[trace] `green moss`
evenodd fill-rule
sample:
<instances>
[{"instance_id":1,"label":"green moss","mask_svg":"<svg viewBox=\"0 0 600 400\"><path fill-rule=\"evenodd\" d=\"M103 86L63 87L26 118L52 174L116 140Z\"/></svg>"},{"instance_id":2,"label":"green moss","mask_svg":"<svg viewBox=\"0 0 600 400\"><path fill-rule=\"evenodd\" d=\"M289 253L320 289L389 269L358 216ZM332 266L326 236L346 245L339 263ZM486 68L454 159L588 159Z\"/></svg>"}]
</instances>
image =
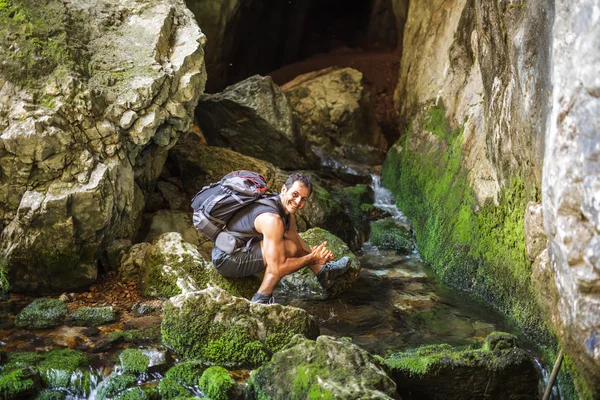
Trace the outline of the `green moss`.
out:
<instances>
[{"instance_id":1,"label":"green moss","mask_svg":"<svg viewBox=\"0 0 600 400\"><path fill-rule=\"evenodd\" d=\"M160 341L161 335L160 327L153 327L151 328L139 329L135 329L123 331L117 331L111 332L107 335L108 339L112 342L119 341L123 341L127 343L137 344L152 343Z\"/></svg>"},{"instance_id":2,"label":"green moss","mask_svg":"<svg viewBox=\"0 0 600 400\"><path fill-rule=\"evenodd\" d=\"M37 363L36 367L42 375L43 382L49 387L54 388L69 388L72 375L76 370L87 367L90 361L90 357L82 352L70 349L55 349L44 354L44 358Z\"/></svg>"},{"instance_id":3,"label":"green moss","mask_svg":"<svg viewBox=\"0 0 600 400\"><path fill-rule=\"evenodd\" d=\"M165 376L167 378L172 379L177 382L188 387L193 387L199 385L200 378L202 374L206 368L204 363L196 360L191 360L182 362L174 366L168 370Z\"/></svg>"},{"instance_id":4,"label":"green moss","mask_svg":"<svg viewBox=\"0 0 600 400\"><path fill-rule=\"evenodd\" d=\"M72 271L76 270L79 265L80 261L80 256L74 253L63 251L58 251L52 252L48 251L44 251L41 255L41 261L47 268L50 273L55 273L63 275Z\"/></svg>"},{"instance_id":5,"label":"green moss","mask_svg":"<svg viewBox=\"0 0 600 400\"><path fill-rule=\"evenodd\" d=\"M149 398L148 394L139 387L135 387L133 388L127 389L120 393L113 399L117 400L149 400Z\"/></svg>"},{"instance_id":6,"label":"green moss","mask_svg":"<svg viewBox=\"0 0 600 400\"><path fill-rule=\"evenodd\" d=\"M7 297L8 293L10 290L10 284L6 276L6 269L7 263L5 258L4 257L0 257L0 299Z\"/></svg>"},{"instance_id":7,"label":"green moss","mask_svg":"<svg viewBox=\"0 0 600 400\"><path fill-rule=\"evenodd\" d=\"M124 373L128 373L139 374L144 373L148 371L149 365L150 360L148 356L144 354L142 350L138 349L125 349L120 353L119 357L119 361L121 366Z\"/></svg>"},{"instance_id":8,"label":"green moss","mask_svg":"<svg viewBox=\"0 0 600 400\"><path fill-rule=\"evenodd\" d=\"M315 372L315 367L311 365L301 365L296 368L296 375L294 378L292 385L294 398L302 398L306 392L306 399L322 399L333 400L334 398L333 394L321 386L315 378L325 379L329 376L328 369L319 369Z\"/></svg>"},{"instance_id":9,"label":"green moss","mask_svg":"<svg viewBox=\"0 0 600 400\"><path fill-rule=\"evenodd\" d=\"M370 242L374 245L383 249L391 249L401 253L408 254L413 250L412 233L409 229L399 224L391 218L388 218L383 220L373 222L371 225L371 231Z\"/></svg>"},{"instance_id":10,"label":"green moss","mask_svg":"<svg viewBox=\"0 0 600 400\"><path fill-rule=\"evenodd\" d=\"M374 201L374 194L372 189L366 185L360 184L355 186L341 189L334 194L339 197L346 209L352 221L353 225L359 232L363 230L363 225L365 222L364 212L362 208L362 204L371 205Z\"/></svg>"},{"instance_id":11,"label":"green moss","mask_svg":"<svg viewBox=\"0 0 600 400\"><path fill-rule=\"evenodd\" d=\"M115 397L121 392L128 388L136 385L137 381L134 375L126 374L121 375L112 375L107 378L98 388L97 393L97 400L107 400Z\"/></svg>"},{"instance_id":12,"label":"green moss","mask_svg":"<svg viewBox=\"0 0 600 400\"><path fill-rule=\"evenodd\" d=\"M265 347L260 341L254 340L241 328L234 327L226 332L215 340L209 340L204 349L203 354L205 359L216 364L231 366L242 366L251 367L263 364L269 359L269 355Z\"/></svg>"},{"instance_id":13,"label":"green moss","mask_svg":"<svg viewBox=\"0 0 600 400\"><path fill-rule=\"evenodd\" d=\"M222 367L216 366L207 369L202 375L200 382L200 387L204 394L213 400L225 400L229 399L229 393L236 385L235 381L231 378L228 371Z\"/></svg>"},{"instance_id":14,"label":"green moss","mask_svg":"<svg viewBox=\"0 0 600 400\"><path fill-rule=\"evenodd\" d=\"M70 315L71 320L79 324L86 326L93 326L100 325L112 322L116 320L116 313L115 309L111 306L107 306L105 307L82 307Z\"/></svg>"},{"instance_id":15,"label":"green moss","mask_svg":"<svg viewBox=\"0 0 600 400\"><path fill-rule=\"evenodd\" d=\"M477 207L474 194L468 183L467 172L462 166L462 128L450 131L448 122L442 117L445 112L442 108L432 106L422 127L444 139L433 145L428 140L420 143L416 140L409 146L413 133L413 124L400 142L403 151L390 150L382 171L384 184L393 192L397 199L397 205L413 222L416 240L421 254L443 282L486 301L517 322L526 332L542 341L549 340L549 332L536 303L531 301L533 291L530 280L531 266L525 254L525 244L523 218L527 202L537 198L536 188L519 176L513 176L499 196L498 206L484 203L476 213ZM414 129L419 129L416 122Z\"/></svg>"},{"instance_id":16,"label":"green moss","mask_svg":"<svg viewBox=\"0 0 600 400\"><path fill-rule=\"evenodd\" d=\"M159 387L159 391L161 398L166 400L175 399L179 397L188 397L192 394L179 383L173 379L166 377L161 380Z\"/></svg>"},{"instance_id":17,"label":"green moss","mask_svg":"<svg viewBox=\"0 0 600 400\"><path fill-rule=\"evenodd\" d=\"M356 257L350 250L345 242L333 234L321 228L313 228L308 231L299 234L309 247L315 246L320 244L324 241L327 241L327 248L331 250L336 257L336 259L347 255L350 258L353 265L357 265Z\"/></svg>"},{"instance_id":18,"label":"green moss","mask_svg":"<svg viewBox=\"0 0 600 400\"><path fill-rule=\"evenodd\" d=\"M67 396L63 393L58 391L51 391L47 390L42 392L36 397L36 400L65 400Z\"/></svg>"},{"instance_id":19,"label":"green moss","mask_svg":"<svg viewBox=\"0 0 600 400\"><path fill-rule=\"evenodd\" d=\"M2 367L4 372L6 372L22 367L26 367L35 366L38 362L44 358L42 354L31 352L16 352L14 353L7 353L5 361Z\"/></svg>"},{"instance_id":20,"label":"green moss","mask_svg":"<svg viewBox=\"0 0 600 400\"><path fill-rule=\"evenodd\" d=\"M84 11L75 11L67 9L61 2L49 0L39 2L32 0L1 0L0 5L0 42L0 58L4 61L0 67L2 73L14 82L30 88L37 88L43 79L59 69L70 70L79 74L86 75L88 59L87 44L89 40L88 17Z\"/></svg>"},{"instance_id":21,"label":"green moss","mask_svg":"<svg viewBox=\"0 0 600 400\"><path fill-rule=\"evenodd\" d=\"M0 399L11 399L28 398L35 392L37 387L36 383L39 379L37 376L35 371L25 367L16 369L10 372L0 374Z\"/></svg>"},{"instance_id":22,"label":"green moss","mask_svg":"<svg viewBox=\"0 0 600 400\"><path fill-rule=\"evenodd\" d=\"M37 329L47 328L55 326L61 323L66 315L67 311L66 305L61 300L46 298L40 298L35 300L24 308L17 316L15 320L15 325L18 327L23 327Z\"/></svg>"}]
</instances>

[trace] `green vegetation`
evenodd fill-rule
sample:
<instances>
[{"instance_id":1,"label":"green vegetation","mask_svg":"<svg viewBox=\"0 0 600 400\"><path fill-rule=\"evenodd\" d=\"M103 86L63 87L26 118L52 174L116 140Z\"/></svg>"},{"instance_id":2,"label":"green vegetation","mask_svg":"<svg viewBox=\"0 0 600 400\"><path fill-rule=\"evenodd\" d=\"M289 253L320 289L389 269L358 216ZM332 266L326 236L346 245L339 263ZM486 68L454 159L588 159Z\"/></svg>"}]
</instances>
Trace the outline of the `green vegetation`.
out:
<instances>
[{"instance_id":1,"label":"green vegetation","mask_svg":"<svg viewBox=\"0 0 600 400\"><path fill-rule=\"evenodd\" d=\"M222 365L233 366L248 366L248 367L260 365L267 361L270 357L270 353L260 341L254 340L247 334L243 328L235 326L225 332L215 340L209 340L206 345L203 352L203 356L207 361Z\"/></svg>"},{"instance_id":2,"label":"green vegetation","mask_svg":"<svg viewBox=\"0 0 600 400\"><path fill-rule=\"evenodd\" d=\"M112 306L108 306L104 307L82 307L70 315L71 320L79 324L86 326L93 326L100 325L112 322L116 320L116 312Z\"/></svg>"},{"instance_id":3,"label":"green vegetation","mask_svg":"<svg viewBox=\"0 0 600 400\"><path fill-rule=\"evenodd\" d=\"M373 207L372 205L374 201L374 194L372 189L368 185L360 184L355 186L341 189L335 193L340 199L347 210L353 225L359 232L363 232L363 225L365 221L363 206L369 206Z\"/></svg>"},{"instance_id":4,"label":"green vegetation","mask_svg":"<svg viewBox=\"0 0 600 400\"><path fill-rule=\"evenodd\" d=\"M189 387L199 386L200 377L201 377L206 368L205 364L196 360L190 360L188 361L184 361L174 366L168 370L165 376L167 378L172 379L182 385Z\"/></svg>"},{"instance_id":5,"label":"green vegetation","mask_svg":"<svg viewBox=\"0 0 600 400\"><path fill-rule=\"evenodd\" d=\"M138 349L125 349L120 353L119 357L119 361L121 366L124 373L128 373L139 374L144 373L148 371L149 365L150 360L148 356L144 354L142 350Z\"/></svg>"},{"instance_id":6,"label":"green vegetation","mask_svg":"<svg viewBox=\"0 0 600 400\"><path fill-rule=\"evenodd\" d=\"M120 341L133 344L137 344L152 343L160 341L161 335L160 327L159 326L155 327L142 329L135 329L123 331L118 331L110 332L107 336L111 342Z\"/></svg>"},{"instance_id":7,"label":"green vegetation","mask_svg":"<svg viewBox=\"0 0 600 400\"><path fill-rule=\"evenodd\" d=\"M383 249L391 249L403 254L409 254L413 249L412 232L407 228L399 224L391 218L387 218L387 219L376 221L371 224L371 233L370 240L371 244Z\"/></svg>"},{"instance_id":8,"label":"green vegetation","mask_svg":"<svg viewBox=\"0 0 600 400\"><path fill-rule=\"evenodd\" d=\"M167 400L181 398L179 397L187 398L192 394L188 390L172 378L164 377L159 384L159 391L161 398Z\"/></svg>"},{"instance_id":9,"label":"green vegetation","mask_svg":"<svg viewBox=\"0 0 600 400\"><path fill-rule=\"evenodd\" d=\"M42 80L58 70L72 71L82 75L86 75L89 56L87 50L87 43L89 39L87 18L84 11L75 11L67 9L62 2L51 0L36 1L32 0L0 0L0 49L0 59L4 60L0 67L0 71L13 82L31 88L36 88Z\"/></svg>"},{"instance_id":10,"label":"green vegetation","mask_svg":"<svg viewBox=\"0 0 600 400\"><path fill-rule=\"evenodd\" d=\"M97 400L107 400L113 398L117 396L126 389L135 386L137 382L135 376L128 374L121 375L112 375L105 379L105 381L98 387L97 394Z\"/></svg>"},{"instance_id":11,"label":"green vegetation","mask_svg":"<svg viewBox=\"0 0 600 400\"><path fill-rule=\"evenodd\" d=\"M22 327L36 329L48 328L58 325L63 322L67 312L67 307L63 302L57 299L44 298L40 298L35 300L24 308L17 316L15 320L15 325L18 327Z\"/></svg>"},{"instance_id":12,"label":"green vegetation","mask_svg":"<svg viewBox=\"0 0 600 400\"><path fill-rule=\"evenodd\" d=\"M0 375L0 399L10 399L27 398L32 396L36 392L39 385L39 377L36 371L26 367L22 367L8 372L3 371Z\"/></svg>"},{"instance_id":13,"label":"green vegetation","mask_svg":"<svg viewBox=\"0 0 600 400\"><path fill-rule=\"evenodd\" d=\"M231 397L229 395L232 389L236 387L236 383L230 376L228 371L222 367L214 366L207 369L202 375L200 382L200 387L204 394L212 400L227 400Z\"/></svg>"},{"instance_id":14,"label":"green vegetation","mask_svg":"<svg viewBox=\"0 0 600 400\"><path fill-rule=\"evenodd\" d=\"M66 399L66 395L62 392L46 390L46 391L41 392L36 398L36 400L62 400Z\"/></svg>"},{"instance_id":15,"label":"green vegetation","mask_svg":"<svg viewBox=\"0 0 600 400\"><path fill-rule=\"evenodd\" d=\"M8 294L10 290L10 284L6 276L7 270L6 265L7 267L7 263L6 260L2 257L0 257L0 299L1 299L5 298ZM0 5L1 7L1 2Z\"/></svg>"}]
</instances>

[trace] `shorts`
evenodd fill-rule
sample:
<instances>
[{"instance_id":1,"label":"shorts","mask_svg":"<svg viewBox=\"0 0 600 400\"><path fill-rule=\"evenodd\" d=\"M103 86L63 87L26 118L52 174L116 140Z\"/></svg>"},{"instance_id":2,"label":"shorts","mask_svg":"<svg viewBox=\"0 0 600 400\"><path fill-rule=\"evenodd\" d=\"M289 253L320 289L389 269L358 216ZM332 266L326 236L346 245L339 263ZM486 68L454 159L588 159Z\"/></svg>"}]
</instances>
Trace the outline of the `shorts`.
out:
<instances>
[{"instance_id":1,"label":"shorts","mask_svg":"<svg viewBox=\"0 0 600 400\"><path fill-rule=\"evenodd\" d=\"M220 274L226 277L245 277L250 276L265 270L265 266L262 255L261 241L253 241L249 249L243 248L231 255L224 252L216 246L213 247L212 254L212 260L215 267Z\"/></svg>"}]
</instances>

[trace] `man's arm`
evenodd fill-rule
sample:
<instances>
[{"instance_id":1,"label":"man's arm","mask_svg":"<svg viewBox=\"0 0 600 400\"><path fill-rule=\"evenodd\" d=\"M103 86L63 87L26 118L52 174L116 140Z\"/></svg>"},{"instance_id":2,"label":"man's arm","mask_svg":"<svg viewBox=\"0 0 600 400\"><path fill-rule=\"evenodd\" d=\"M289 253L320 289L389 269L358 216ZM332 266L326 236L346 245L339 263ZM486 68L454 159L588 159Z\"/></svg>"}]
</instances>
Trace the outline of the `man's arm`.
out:
<instances>
[{"instance_id":1,"label":"man's arm","mask_svg":"<svg viewBox=\"0 0 600 400\"><path fill-rule=\"evenodd\" d=\"M255 227L259 233L263 233L263 256L267 269L271 271L275 276L279 278L292 273L300 269L304 266L314 264L323 264L328 261L330 252L325 247L326 241L312 250L308 249L308 254L300 257L287 257L286 254L284 240L284 225L282 219L278 215L270 213L262 213L255 220Z\"/></svg>"},{"instance_id":2,"label":"man's arm","mask_svg":"<svg viewBox=\"0 0 600 400\"><path fill-rule=\"evenodd\" d=\"M292 214L290 217L290 225L289 230L285 232L284 237L286 239L292 240L296 245L299 250L301 255L307 254L311 253L311 249L298 234L294 216Z\"/></svg>"}]
</instances>

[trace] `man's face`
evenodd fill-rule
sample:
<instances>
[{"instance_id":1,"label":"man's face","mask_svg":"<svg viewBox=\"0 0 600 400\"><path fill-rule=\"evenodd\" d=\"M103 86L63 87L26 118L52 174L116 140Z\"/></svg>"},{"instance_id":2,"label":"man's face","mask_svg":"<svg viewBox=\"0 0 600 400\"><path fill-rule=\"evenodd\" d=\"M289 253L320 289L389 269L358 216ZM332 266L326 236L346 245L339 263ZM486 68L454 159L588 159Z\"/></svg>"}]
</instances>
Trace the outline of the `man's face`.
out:
<instances>
[{"instance_id":1,"label":"man's face","mask_svg":"<svg viewBox=\"0 0 600 400\"><path fill-rule=\"evenodd\" d=\"M292 214L303 208L307 200L310 195L310 190L306 187L299 181L295 181L292 186L288 189L283 185L281 193L281 200L286 212Z\"/></svg>"}]
</instances>

